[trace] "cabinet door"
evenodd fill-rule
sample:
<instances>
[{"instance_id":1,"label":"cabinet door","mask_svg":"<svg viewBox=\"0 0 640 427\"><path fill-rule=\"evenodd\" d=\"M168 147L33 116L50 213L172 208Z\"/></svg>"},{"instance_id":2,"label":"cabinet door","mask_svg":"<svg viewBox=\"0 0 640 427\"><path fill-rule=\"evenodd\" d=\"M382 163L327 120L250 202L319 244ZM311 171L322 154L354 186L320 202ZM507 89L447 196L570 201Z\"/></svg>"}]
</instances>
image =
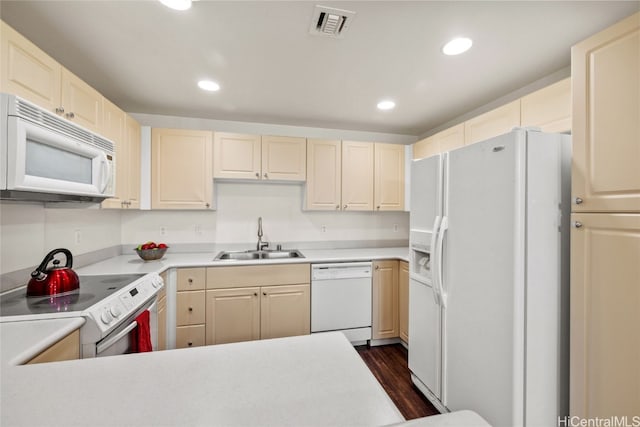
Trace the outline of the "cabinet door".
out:
<instances>
[{"instance_id":1,"label":"cabinet door","mask_svg":"<svg viewBox=\"0 0 640 427\"><path fill-rule=\"evenodd\" d=\"M180 326L176 328L176 348L185 348L201 346L205 346L205 325L193 325L189 326Z\"/></svg>"},{"instance_id":2,"label":"cabinet door","mask_svg":"<svg viewBox=\"0 0 640 427\"><path fill-rule=\"evenodd\" d=\"M152 204L152 209L207 209L211 207L213 194L212 161L212 133L208 131L201 131L178 129L152 129Z\"/></svg>"},{"instance_id":3,"label":"cabinet door","mask_svg":"<svg viewBox=\"0 0 640 427\"><path fill-rule=\"evenodd\" d=\"M17 95L42 107L52 112L61 106L61 65L42 51L36 46L5 23L0 20L0 91Z\"/></svg>"},{"instance_id":4,"label":"cabinet door","mask_svg":"<svg viewBox=\"0 0 640 427\"><path fill-rule=\"evenodd\" d=\"M520 126L520 100L517 100L493 110L473 118L465 122L464 125L465 146L471 144L481 141L509 132L515 127Z\"/></svg>"},{"instance_id":5,"label":"cabinet door","mask_svg":"<svg viewBox=\"0 0 640 427\"><path fill-rule=\"evenodd\" d=\"M572 50L572 81L573 111L572 133L573 149L572 180L572 199L581 198L583 203L573 205L573 211L640 211L640 98L640 12L574 46Z\"/></svg>"},{"instance_id":6,"label":"cabinet door","mask_svg":"<svg viewBox=\"0 0 640 427\"><path fill-rule=\"evenodd\" d=\"M215 132L214 137L214 178L221 178L244 179L260 179L261 163L261 135L255 135Z\"/></svg>"},{"instance_id":7,"label":"cabinet door","mask_svg":"<svg viewBox=\"0 0 640 427\"><path fill-rule=\"evenodd\" d=\"M115 165L116 169L115 178L115 197L105 200L102 204L102 208L125 208L127 199L127 190L129 171L128 165L129 159L128 146L125 133L125 118L126 114L114 104L104 98L103 103L103 130L102 135L106 138L114 142L116 160Z\"/></svg>"},{"instance_id":8,"label":"cabinet door","mask_svg":"<svg viewBox=\"0 0 640 427\"><path fill-rule=\"evenodd\" d=\"M409 331L409 268L408 263L400 260L399 265L399 337L406 343L408 343Z\"/></svg>"},{"instance_id":9,"label":"cabinet door","mask_svg":"<svg viewBox=\"0 0 640 427\"><path fill-rule=\"evenodd\" d=\"M640 402L640 269L640 214L601 214L579 213L572 215L571 243L570 372L570 414L585 419L618 417L639 415Z\"/></svg>"},{"instance_id":10,"label":"cabinet door","mask_svg":"<svg viewBox=\"0 0 640 427\"><path fill-rule=\"evenodd\" d=\"M41 353L26 363L31 364L53 362L71 360L75 360L80 358L80 347L79 330L76 330L48 348Z\"/></svg>"},{"instance_id":11,"label":"cabinet door","mask_svg":"<svg viewBox=\"0 0 640 427\"><path fill-rule=\"evenodd\" d=\"M127 165L128 169L126 182L127 208L132 209L138 209L140 206L140 189L141 185L140 181L141 173L141 127L139 123L128 115L125 116L125 138L127 146Z\"/></svg>"},{"instance_id":12,"label":"cabinet door","mask_svg":"<svg viewBox=\"0 0 640 427\"><path fill-rule=\"evenodd\" d=\"M306 138L269 136L262 136L262 160L261 165L262 175L262 179L269 180L302 181L306 181Z\"/></svg>"},{"instance_id":13,"label":"cabinet door","mask_svg":"<svg viewBox=\"0 0 640 427\"><path fill-rule=\"evenodd\" d=\"M261 326L261 339L265 339L310 334L310 284L301 284L297 285L261 287L261 304L260 308Z\"/></svg>"},{"instance_id":14,"label":"cabinet door","mask_svg":"<svg viewBox=\"0 0 640 427\"><path fill-rule=\"evenodd\" d=\"M207 290L206 314L206 344L208 345L255 340L260 339L260 287L252 288L224 289Z\"/></svg>"},{"instance_id":15,"label":"cabinet door","mask_svg":"<svg viewBox=\"0 0 640 427\"><path fill-rule=\"evenodd\" d=\"M439 151L437 143L433 137L429 137L416 142L413 146L413 160L429 157L435 154L439 153Z\"/></svg>"},{"instance_id":16,"label":"cabinet door","mask_svg":"<svg viewBox=\"0 0 640 427\"><path fill-rule=\"evenodd\" d=\"M404 145L375 143L374 146L374 206L377 211L400 211L404 210L405 177L404 166Z\"/></svg>"},{"instance_id":17,"label":"cabinet door","mask_svg":"<svg viewBox=\"0 0 640 427\"><path fill-rule=\"evenodd\" d=\"M167 321L166 290L164 289L158 294L157 307L157 345L156 350L167 350Z\"/></svg>"},{"instance_id":18,"label":"cabinet door","mask_svg":"<svg viewBox=\"0 0 640 427\"><path fill-rule=\"evenodd\" d=\"M181 292L177 292L176 303L176 322L177 326L181 326L201 324L205 324L205 291L183 291Z\"/></svg>"},{"instance_id":19,"label":"cabinet door","mask_svg":"<svg viewBox=\"0 0 640 427\"><path fill-rule=\"evenodd\" d=\"M373 190L374 168L374 144L365 142L342 141L342 209L353 211L373 210Z\"/></svg>"},{"instance_id":20,"label":"cabinet door","mask_svg":"<svg viewBox=\"0 0 640 427\"><path fill-rule=\"evenodd\" d=\"M98 92L78 77L66 69L62 67L61 94L62 106L65 108L64 117L76 123L81 126L98 133L102 133L103 119L103 96Z\"/></svg>"},{"instance_id":21,"label":"cabinet door","mask_svg":"<svg viewBox=\"0 0 640 427\"><path fill-rule=\"evenodd\" d=\"M394 338L399 336L399 327L398 304L399 291L398 272L398 261L394 260L387 261L378 261L374 262L372 302L373 306L372 313L372 335L373 339L381 339Z\"/></svg>"},{"instance_id":22,"label":"cabinet door","mask_svg":"<svg viewBox=\"0 0 640 427\"><path fill-rule=\"evenodd\" d=\"M307 144L307 169L306 196L306 210L339 210L341 205L341 140L333 140L308 139Z\"/></svg>"},{"instance_id":23,"label":"cabinet door","mask_svg":"<svg viewBox=\"0 0 640 427\"><path fill-rule=\"evenodd\" d=\"M464 146L465 142L465 127L464 122L460 124L452 127L440 132L433 136L434 139L437 143L439 153L451 151L452 150Z\"/></svg>"},{"instance_id":24,"label":"cabinet door","mask_svg":"<svg viewBox=\"0 0 640 427\"><path fill-rule=\"evenodd\" d=\"M538 127L544 132L567 132L571 130L571 78L567 78L563 80L532 93L521 98L521 126L525 127L529 127L533 126Z\"/></svg>"}]
</instances>

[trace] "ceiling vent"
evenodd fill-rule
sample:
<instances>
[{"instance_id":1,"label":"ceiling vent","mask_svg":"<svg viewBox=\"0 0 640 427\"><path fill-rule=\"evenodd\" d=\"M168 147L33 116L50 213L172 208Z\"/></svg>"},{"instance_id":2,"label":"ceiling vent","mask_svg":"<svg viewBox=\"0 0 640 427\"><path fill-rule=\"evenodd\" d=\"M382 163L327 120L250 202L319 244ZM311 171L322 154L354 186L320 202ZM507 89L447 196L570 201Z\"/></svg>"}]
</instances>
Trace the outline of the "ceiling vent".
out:
<instances>
[{"instance_id":1,"label":"ceiling vent","mask_svg":"<svg viewBox=\"0 0 640 427\"><path fill-rule=\"evenodd\" d=\"M316 5L315 7L309 32L313 35L318 35L336 38L342 38L347 31L355 15L355 12Z\"/></svg>"}]
</instances>

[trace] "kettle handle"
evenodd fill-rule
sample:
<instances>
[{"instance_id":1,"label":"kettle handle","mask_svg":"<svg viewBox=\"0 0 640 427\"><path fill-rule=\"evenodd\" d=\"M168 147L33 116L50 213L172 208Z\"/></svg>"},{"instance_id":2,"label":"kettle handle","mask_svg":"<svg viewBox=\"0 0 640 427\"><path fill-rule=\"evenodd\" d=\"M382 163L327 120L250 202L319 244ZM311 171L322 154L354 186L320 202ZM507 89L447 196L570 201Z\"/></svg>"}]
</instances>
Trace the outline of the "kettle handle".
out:
<instances>
[{"instance_id":1,"label":"kettle handle","mask_svg":"<svg viewBox=\"0 0 640 427\"><path fill-rule=\"evenodd\" d=\"M66 257L66 263L65 268L72 268L73 260L72 253L67 249L63 248L59 248L51 251L47 254L41 263L36 270L31 273L32 277L38 276L47 272L45 270L49 262L51 262L57 253L63 253Z\"/></svg>"}]
</instances>

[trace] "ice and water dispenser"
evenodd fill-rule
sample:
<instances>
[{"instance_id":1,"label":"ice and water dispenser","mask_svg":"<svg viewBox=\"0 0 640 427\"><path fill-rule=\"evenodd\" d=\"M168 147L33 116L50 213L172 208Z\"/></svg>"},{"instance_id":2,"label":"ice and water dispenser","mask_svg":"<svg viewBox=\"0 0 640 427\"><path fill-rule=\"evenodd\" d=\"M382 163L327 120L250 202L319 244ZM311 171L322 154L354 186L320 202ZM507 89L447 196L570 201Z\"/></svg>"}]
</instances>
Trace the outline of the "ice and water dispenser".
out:
<instances>
[{"instance_id":1,"label":"ice and water dispenser","mask_svg":"<svg viewBox=\"0 0 640 427\"><path fill-rule=\"evenodd\" d=\"M433 233L430 231L416 230L410 230L410 275L413 279L431 284L432 278L432 262L431 247Z\"/></svg>"}]
</instances>

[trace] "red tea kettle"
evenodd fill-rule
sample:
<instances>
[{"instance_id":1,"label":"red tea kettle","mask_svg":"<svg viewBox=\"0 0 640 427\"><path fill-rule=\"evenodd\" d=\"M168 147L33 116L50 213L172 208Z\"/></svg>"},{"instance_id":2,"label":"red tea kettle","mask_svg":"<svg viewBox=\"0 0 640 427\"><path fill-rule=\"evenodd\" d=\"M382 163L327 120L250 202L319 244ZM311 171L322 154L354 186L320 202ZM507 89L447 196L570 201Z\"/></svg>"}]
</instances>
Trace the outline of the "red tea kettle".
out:
<instances>
[{"instance_id":1,"label":"red tea kettle","mask_svg":"<svg viewBox=\"0 0 640 427\"><path fill-rule=\"evenodd\" d=\"M71 253L68 249L60 248L53 250L47 254L39 266L31 274L31 278L27 286L27 296L42 296L55 295L72 291L79 288L79 280L78 276L72 269L73 258ZM60 260L53 258L57 253L63 253L66 257L66 263L64 267L59 266ZM47 269L48 264L53 260L53 267Z\"/></svg>"}]
</instances>

